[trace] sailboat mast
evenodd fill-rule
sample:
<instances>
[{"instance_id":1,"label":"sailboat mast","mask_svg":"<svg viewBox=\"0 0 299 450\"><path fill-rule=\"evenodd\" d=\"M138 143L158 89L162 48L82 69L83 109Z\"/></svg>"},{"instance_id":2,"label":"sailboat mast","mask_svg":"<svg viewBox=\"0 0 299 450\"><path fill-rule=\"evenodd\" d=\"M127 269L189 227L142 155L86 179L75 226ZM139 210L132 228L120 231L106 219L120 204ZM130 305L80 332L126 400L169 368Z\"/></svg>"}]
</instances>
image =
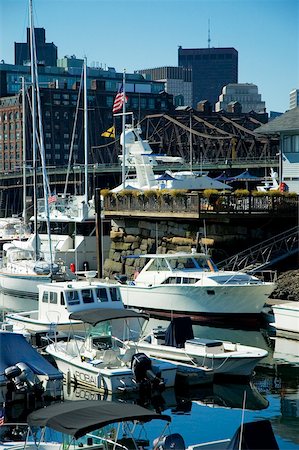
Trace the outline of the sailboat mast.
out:
<instances>
[{"instance_id":1,"label":"sailboat mast","mask_svg":"<svg viewBox=\"0 0 299 450\"><path fill-rule=\"evenodd\" d=\"M84 157L85 179L84 190L85 202L87 206L88 204L88 131L87 127L88 123L87 124L88 118L88 113L87 109L88 105L87 98L87 59L85 56L84 61Z\"/></svg>"},{"instance_id":2,"label":"sailboat mast","mask_svg":"<svg viewBox=\"0 0 299 450\"><path fill-rule=\"evenodd\" d=\"M22 77L22 150L23 156L22 154L23 170L23 214L22 212L23 222L25 226L27 224L26 213L26 128L26 108L25 104L26 100L25 81L25 77Z\"/></svg>"},{"instance_id":3,"label":"sailboat mast","mask_svg":"<svg viewBox=\"0 0 299 450\"><path fill-rule=\"evenodd\" d=\"M34 223L35 247L35 257L37 260L37 158L36 135L36 129L37 131L36 122L36 102L35 79L34 56L34 34L33 15L32 0L29 0L29 13L30 35L30 59L32 87L32 106L31 104L32 112L32 149L33 181L33 197L34 219Z\"/></svg>"},{"instance_id":4,"label":"sailboat mast","mask_svg":"<svg viewBox=\"0 0 299 450\"><path fill-rule=\"evenodd\" d=\"M125 187L126 167L126 144L125 133L126 113L126 102L125 81L126 81L125 76L126 72L124 68L123 77L123 100L122 127L122 135L123 139L122 148L123 153L122 158L122 188L124 191Z\"/></svg>"}]
</instances>

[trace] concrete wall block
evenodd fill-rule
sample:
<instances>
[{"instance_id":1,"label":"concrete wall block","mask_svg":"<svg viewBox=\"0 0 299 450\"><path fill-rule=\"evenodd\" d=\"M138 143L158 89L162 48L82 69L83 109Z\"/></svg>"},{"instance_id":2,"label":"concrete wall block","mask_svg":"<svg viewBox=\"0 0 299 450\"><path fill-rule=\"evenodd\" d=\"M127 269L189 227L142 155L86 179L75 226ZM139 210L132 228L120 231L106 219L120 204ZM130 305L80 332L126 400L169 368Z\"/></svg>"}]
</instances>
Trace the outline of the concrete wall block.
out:
<instances>
[{"instance_id":1,"label":"concrete wall block","mask_svg":"<svg viewBox=\"0 0 299 450\"><path fill-rule=\"evenodd\" d=\"M104 263L104 271L106 271L110 274L117 273L121 273L122 269L122 264L119 262L113 261L109 259L107 259Z\"/></svg>"},{"instance_id":2,"label":"concrete wall block","mask_svg":"<svg viewBox=\"0 0 299 450\"><path fill-rule=\"evenodd\" d=\"M179 237L176 236L172 238L172 243L178 245L183 245L190 246L195 244L196 242L192 239L191 238Z\"/></svg>"},{"instance_id":3,"label":"concrete wall block","mask_svg":"<svg viewBox=\"0 0 299 450\"><path fill-rule=\"evenodd\" d=\"M122 231L115 231L111 230L110 233L110 238L113 240L121 240L123 238L124 234L124 232Z\"/></svg>"},{"instance_id":4,"label":"concrete wall block","mask_svg":"<svg viewBox=\"0 0 299 450\"><path fill-rule=\"evenodd\" d=\"M140 236L129 235L125 235L127 236L123 236L123 241L129 243L138 242L140 238L138 237Z\"/></svg>"},{"instance_id":5,"label":"concrete wall block","mask_svg":"<svg viewBox=\"0 0 299 450\"><path fill-rule=\"evenodd\" d=\"M137 236L140 234L140 230L139 227L135 226L136 227L130 227L126 228L126 231L127 235L132 235L136 237Z\"/></svg>"},{"instance_id":6,"label":"concrete wall block","mask_svg":"<svg viewBox=\"0 0 299 450\"><path fill-rule=\"evenodd\" d=\"M121 253L119 252L115 252L114 255L113 259L115 260L113 261L120 262L121 260Z\"/></svg>"},{"instance_id":7,"label":"concrete wall block","mask_svg":"<svg viewBox=\"0 0 299 450\"><path fill-rule=\"evenodd\" d=\"M114 248L115 250L124 251L131 249L131 243L118 242L114 242Z\"/></svg>"},{"instance_id":8,"label":"concrete wall block","mask_svg":"<svg viewBox=\"0 0 299 450\"><path fill-rule=\"evenodd\" d=\"M136 241L137 242L133 242L131 245L131 249L134 250L140 247L140 243Z\"/></svg>"},{"instance_id":9,"label":"concrete wall block","mask_svg":"<svg viewBox=\"0 0 299 450\"><path fill-rule=\"evenodd\" d=\"M140 233L143 238L147 238L150 237L151 231L148 229L140 229Z\"/></svg>"},{"instance_id":10,"label":"concrete wall block","mask_svg":"<svg viewBox=\"0 0 299 450\"><path fill-rule=\"evenodd\" d=\"M151 222L142 220L139 220L138 223L138 227L142 229L152 230L150 229L155 228L156 228L156 224L155 222Z\"/></svg>"}]
</instances>

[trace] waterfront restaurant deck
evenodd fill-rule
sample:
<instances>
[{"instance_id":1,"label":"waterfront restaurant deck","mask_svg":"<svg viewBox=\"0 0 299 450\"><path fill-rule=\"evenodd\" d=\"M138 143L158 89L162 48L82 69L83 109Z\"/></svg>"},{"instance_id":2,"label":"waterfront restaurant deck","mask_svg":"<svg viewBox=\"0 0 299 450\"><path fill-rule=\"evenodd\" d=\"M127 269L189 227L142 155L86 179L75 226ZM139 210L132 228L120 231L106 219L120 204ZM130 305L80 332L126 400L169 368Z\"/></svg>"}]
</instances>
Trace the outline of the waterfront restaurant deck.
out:
<instances>
[{"instance_id":1,"label":"waterfront restaurant deck","mask_svg":"<svg viewBox=\"0 0 299 450\"><path fill-rule=\"evenodd\" d=\"M141 218L148 217L162 218L160 219L174 218L195 219L213 217L217 216L219 220L221 216L238 217L242 216L253 217L298 217L298 210L299 196L294 194L260 195L237 195L233 193L221 194L213 194L208 198L202 194L197 192L185 193L180 195L170 194L155 195L153 192L139 195L126 194L126 190L122 193L114 194L110 193L103 197L103 206L105 217L119 217L123 216Z\"/></svg>"}]
</instances>

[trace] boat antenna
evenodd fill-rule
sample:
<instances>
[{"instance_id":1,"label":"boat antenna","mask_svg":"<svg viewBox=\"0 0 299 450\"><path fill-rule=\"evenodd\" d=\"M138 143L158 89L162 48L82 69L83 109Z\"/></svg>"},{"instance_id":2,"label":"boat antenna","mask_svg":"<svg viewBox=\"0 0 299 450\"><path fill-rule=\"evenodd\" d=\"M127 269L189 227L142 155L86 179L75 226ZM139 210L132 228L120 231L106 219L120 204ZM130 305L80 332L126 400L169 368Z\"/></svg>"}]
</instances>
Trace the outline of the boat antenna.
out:
<instances>
[{"instance_id":1,"label":"boat antenna","mask_svg":"<svg viewBox=\"0 0 299 450\"><path fill-rule=\"evenodd\" d=\"M88 204L88 145L87 122L88 118L87 103L87 59L85 55L84 62L84 144L85 166L85 183L84 187L85 193L85 202L87 206Z\"/></svg>"}]
</instances>

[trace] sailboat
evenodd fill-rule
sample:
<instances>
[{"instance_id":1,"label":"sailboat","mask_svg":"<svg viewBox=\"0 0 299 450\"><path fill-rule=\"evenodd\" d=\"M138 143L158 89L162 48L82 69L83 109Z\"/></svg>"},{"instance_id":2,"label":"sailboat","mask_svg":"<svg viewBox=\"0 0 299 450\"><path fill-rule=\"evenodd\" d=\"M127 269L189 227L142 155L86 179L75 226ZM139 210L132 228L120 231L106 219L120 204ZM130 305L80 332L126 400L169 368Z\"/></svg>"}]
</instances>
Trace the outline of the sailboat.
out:
<instances>
[{"instance_id":1,"label":"sailboat","mask_svg":"<svg viewBox=\"0 0 299 450\"><path fill-rule=\"evenodd\" d=\"M80 88L79 92L83 91L84 129L84 193L81 195L67 193L67 186L68 178L71 167L71 162L72 144L71 146L67 177L65 185L64 192L51 195L51 201L49 205L49 211L47 211L45 202L43 197L37 200L37 219L43 229L45 226L48 216L51 225L52 249L55 260L64 259L66 266L75 265L76 270L82 270L86 269L97 270L97 260L95 248L95 207L93 198L89 200L88 193L88 132L87 89L87 62L85 57L83 68ZM41 247L45 255L49 254L48 242L46 233L40 233Z\"/></svg>"},{"instance_id":2,"label":"sailboat","mask_svg":"<svg viewBox=\"0 0 299 450\"><path fill-rule=\"evenodd\" d=\"M38 284L50 282L54 280L62 280L74 278L74 275L64 266L62 262L58 264L53 262L49 221L47 220L49 255L48 259L45 258L41 250L40 239L37 230L37 200L36 189L37 155L37 141L39 142L43 176L43 186L45 194L45 209L48 213L48 190L47 175L45 167L45 155L43 143L43 136L39 90L37 68L34 30L32 8L32 0L29 0L29 11L30 33L32 95L31 103L32 113L32 150L33 156L34 190L33 194L34 206L34 232L27 241L12 240L10 243L4 244L3 249L4 253L2 261L2 266L0 270L0 287L3 295L1 308L5 309L16 310L36 309L38 298ZM40 121L37 128L37 116Z\"/></svg>"}]
</instances>

